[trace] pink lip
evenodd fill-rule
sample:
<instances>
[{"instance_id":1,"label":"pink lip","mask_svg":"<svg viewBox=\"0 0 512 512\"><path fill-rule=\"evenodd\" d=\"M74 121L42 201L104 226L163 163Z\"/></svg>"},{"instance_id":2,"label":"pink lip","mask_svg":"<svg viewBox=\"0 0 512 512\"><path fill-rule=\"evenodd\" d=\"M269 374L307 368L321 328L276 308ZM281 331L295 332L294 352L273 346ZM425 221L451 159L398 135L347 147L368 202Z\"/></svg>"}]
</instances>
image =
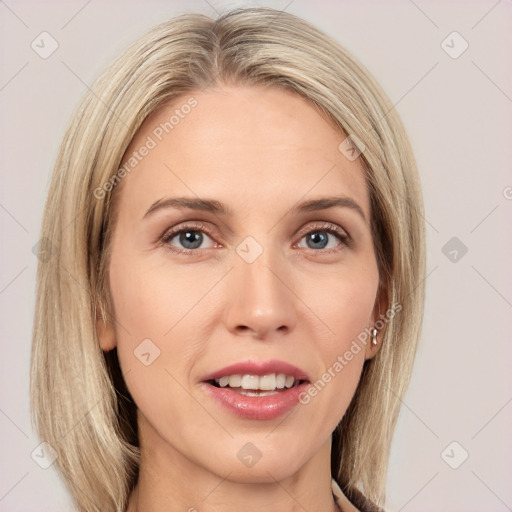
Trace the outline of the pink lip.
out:
<instances>
[{"instance_id":1,"label":"pink lip","mask_svg":"<svg viewBox=\"0 0 512 512\"><path fill-rule=\"evenodd\" d=\"M207 393L229 411L243 418L257 420L271 420L283 415L289 411L299 403L300 394L305 391L309 384L305 382L295 387L281 391L274 395L258 397L245 396L227 388L219 388L207 383L201 383Z\"/></svg>"},{"instance_id":2,"label":"pink lip","mask_svg":"<svg viewBox=\"0 0 512 512\"><path fill-rule=\"evenodd\" d=\"M265 420L271 420L283 415L299 404L299 396L309 385L309 376L302 370L290 364L276 360L261 362L255 362L251 361L238 363L231 365L207 375L203 378L201 384L207 394L231 412L246 419ZM228 388L218 388L206 382L226 376L233 375L267 375L272 373L289 375L296 379L305 381L295 387L278 391L275 395L265 396L248 396L242 395Z\"/></svg>"}]
</instances>

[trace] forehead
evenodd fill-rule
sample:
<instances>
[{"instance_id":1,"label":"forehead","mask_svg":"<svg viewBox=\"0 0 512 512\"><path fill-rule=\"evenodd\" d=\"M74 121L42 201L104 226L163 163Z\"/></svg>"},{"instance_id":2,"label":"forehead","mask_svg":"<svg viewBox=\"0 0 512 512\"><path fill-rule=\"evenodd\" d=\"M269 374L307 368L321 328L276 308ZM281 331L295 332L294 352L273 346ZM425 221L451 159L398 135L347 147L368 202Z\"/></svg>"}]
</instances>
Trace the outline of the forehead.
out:
<instances>
[{"instance_id":1,"label":"forehead","mask_svg":"<svg viewBox=\"0 0 512 512\"><path fill-rule=\"evenodd\" d=\"M250 86L224 86L219 88L192 92L174 100L172 104L158 110L143 123L126 152L123 164L133 164L133 169L122 183L121 201L135 208L146 206L167 195L214 198L228 205L233 212L242 211L246 213L252 208L266 212L279 206L292 206L295 202L319 196L343 194L357 200L369 220L369 198L360 158L350 162L338 148L346 136L311 103L294 93L274 87Z\"/></svg>"}]
</instances>

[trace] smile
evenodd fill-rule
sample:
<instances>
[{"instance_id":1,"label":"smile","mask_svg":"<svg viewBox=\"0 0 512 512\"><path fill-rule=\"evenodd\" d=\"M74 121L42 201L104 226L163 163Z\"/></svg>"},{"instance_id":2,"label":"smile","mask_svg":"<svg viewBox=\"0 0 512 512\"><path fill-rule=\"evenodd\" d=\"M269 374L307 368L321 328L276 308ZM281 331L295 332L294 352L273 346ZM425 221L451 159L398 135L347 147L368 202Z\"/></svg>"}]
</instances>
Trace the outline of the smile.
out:
<instances>
[{"instance_id":1,"label":"smile","mask_svg":"<svg viewBox=\"0 0 512 512\"><path fill-rule=\"evenodd\" d=\"M289 389L300 384L301 381L290 375L273 373L261 376L248 374L242 375L236 375L224 376L218 379L213 379L213 385L222 388L227 388L246 396L267 396L277 394L278 390Z\"/></svg>"},{"instance_id":2,"label":"smile","mask_svg":"<svg viewBox=\"0 0 512 512\"><path fill-rule=\"evenodd\" d=\"M299 394L306 389L310 382L307 374L298 368L287 363L276 361L269 361L261 363L249 362L235 364L218 371L205 377L201 383L208 395L229 412L247 419L264 420L274 419L286 413L299 404Z\"/></svg>"}]
</instances>

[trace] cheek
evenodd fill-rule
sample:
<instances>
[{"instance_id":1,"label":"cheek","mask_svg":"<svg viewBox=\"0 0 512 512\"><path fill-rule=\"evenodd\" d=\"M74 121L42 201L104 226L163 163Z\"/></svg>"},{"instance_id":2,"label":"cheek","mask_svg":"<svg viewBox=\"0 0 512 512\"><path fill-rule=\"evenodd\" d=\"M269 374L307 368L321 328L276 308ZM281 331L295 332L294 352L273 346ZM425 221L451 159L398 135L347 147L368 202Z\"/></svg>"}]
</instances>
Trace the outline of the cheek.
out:
<instances>
[{"instance_id":1,"label":"cheek","mask_svg":"<svg viewBox=\"0 0 512 512\"><path fill-rule=\"evenodd\" d=\"M370 258L366 265L353 267L340 271L336 279L317 279L314 293L308 295L313 312L318 310L322 325L316 333L312 332L312 338L315 342L317 352L321 358L321 370L315 377L315 381L303 398L304 404L315 409L318 416L324 418L325 422L322 428L330 434L346 411L358 385L370 340L369 332L378 286L378 273L376 262ZM320 331L325 332L325 325L328 329L328 335L320 335Z\"/></svg>"},{"instance_id":2,"label":"cheek","mask_svg":"<svg viewBox=\"0 0 512 512\"><path fill-rule=\"evenodd\" d=\"M123 259L118 259L112 262L110 273L110 282L116 319L120 323L118 333L121 341L129 339L131 343L137 343L146 338L157 340L161 344L173 336L174 332L181 328L181 322L200 300L202 295L209 286L209 281L213 281L211 276L188 273L184 274L179 267L165 266L154 264L141 258Z\"/></svg>"},{"instance_id":3,"label":"cheek","mask_svg":"<svg viewBox=\"0 0 512 512\"><path fill-rule=\"evenodd\" d=\"M116 326L117 349L121 366L134 399L139 396L144 400L144 391L153 396L163 387L180 388L173 378L186 386L191 384L191 369L207 346L208 337L207 332L219 317L219 296L211 292L219 280L218 273L203 266L202 270L173 265L162 255L155 257L119 250L112 257L110 271L110 282Z\"/></svg>"},{"instance_id":4,"label":"cheek","mask_svg":"<svg viewBox=\"0 0 512 512\"><path fill-rule=\"evenodd\" d=\"M185 428L178 419L200 414L185 390L190 387L190 370L201 347L194 343L191 319L194 319L194 306L199 300L209 282L198 288L173 269L154 268L147 261L143 266L140 260L112 258L110 280L116 324L117 352L127 387L141 413L155 426L176 425L176 431Z\"/></svg>"},{"instance_id":5,"label":"cheek","mask_svg":"<svg viewBox=\"0 0 512 512\"><path fill-rule=\"evenodd\" d=\"M315 290L308 293L308 303L313 311L318 312L318 316L321 321L328 329L330 335L326 338L315 337L320 340L324 339L326 353L332 361L333 355L346 350L357 337L370 327L377 294L379 277L376 264L373 259L369 259L366 265L343 268L335 276L322 276L321 280L317 278L309 284L309 290Z\"/></svg>"},{"instance_id":6,"label":"cheek","mask_svg":"<svg viewBox=\"0 0 512 512\"><path fill-rule=\"evenodd\" d=\"M140 377L140 387L148 386L148 379L161 367L165 359L173 359L179 355L180 345L165 343L172 334L173 329L183 315L184 301L178 285L170 272L155 272L125 251L126 257L122 258L121 251L113 255L109 272L110 276L110 286L116 325L117 350L123 373L130 375L130 382L136 382L136 376Z\"/></svg>"}]
</instances>

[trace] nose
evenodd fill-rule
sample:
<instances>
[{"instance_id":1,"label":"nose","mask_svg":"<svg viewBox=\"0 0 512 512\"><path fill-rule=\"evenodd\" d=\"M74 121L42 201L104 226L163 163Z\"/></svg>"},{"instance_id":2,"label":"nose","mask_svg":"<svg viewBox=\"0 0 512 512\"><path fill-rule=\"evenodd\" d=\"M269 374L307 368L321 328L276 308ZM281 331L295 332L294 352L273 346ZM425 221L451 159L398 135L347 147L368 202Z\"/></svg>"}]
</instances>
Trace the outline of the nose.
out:
<instances>
[{"instance_id":1,"label":"nose","mask_svg":"<svg viewBox=\"0 0 512 512\"><path fill-rule=\"evenodd\" d=\"M246 335L258 339L269 339L278 335L284 335L293 331L297 322L296 298L292 290L289 275L285 270L285 263L270 257L269 251L265 251L255 262L247 263L241 259L236 262L235 267L231 273L228 289L230 296L228 308L225 313L226 323L229 331L236 335Z\"/></svg>"}]
</instances>

